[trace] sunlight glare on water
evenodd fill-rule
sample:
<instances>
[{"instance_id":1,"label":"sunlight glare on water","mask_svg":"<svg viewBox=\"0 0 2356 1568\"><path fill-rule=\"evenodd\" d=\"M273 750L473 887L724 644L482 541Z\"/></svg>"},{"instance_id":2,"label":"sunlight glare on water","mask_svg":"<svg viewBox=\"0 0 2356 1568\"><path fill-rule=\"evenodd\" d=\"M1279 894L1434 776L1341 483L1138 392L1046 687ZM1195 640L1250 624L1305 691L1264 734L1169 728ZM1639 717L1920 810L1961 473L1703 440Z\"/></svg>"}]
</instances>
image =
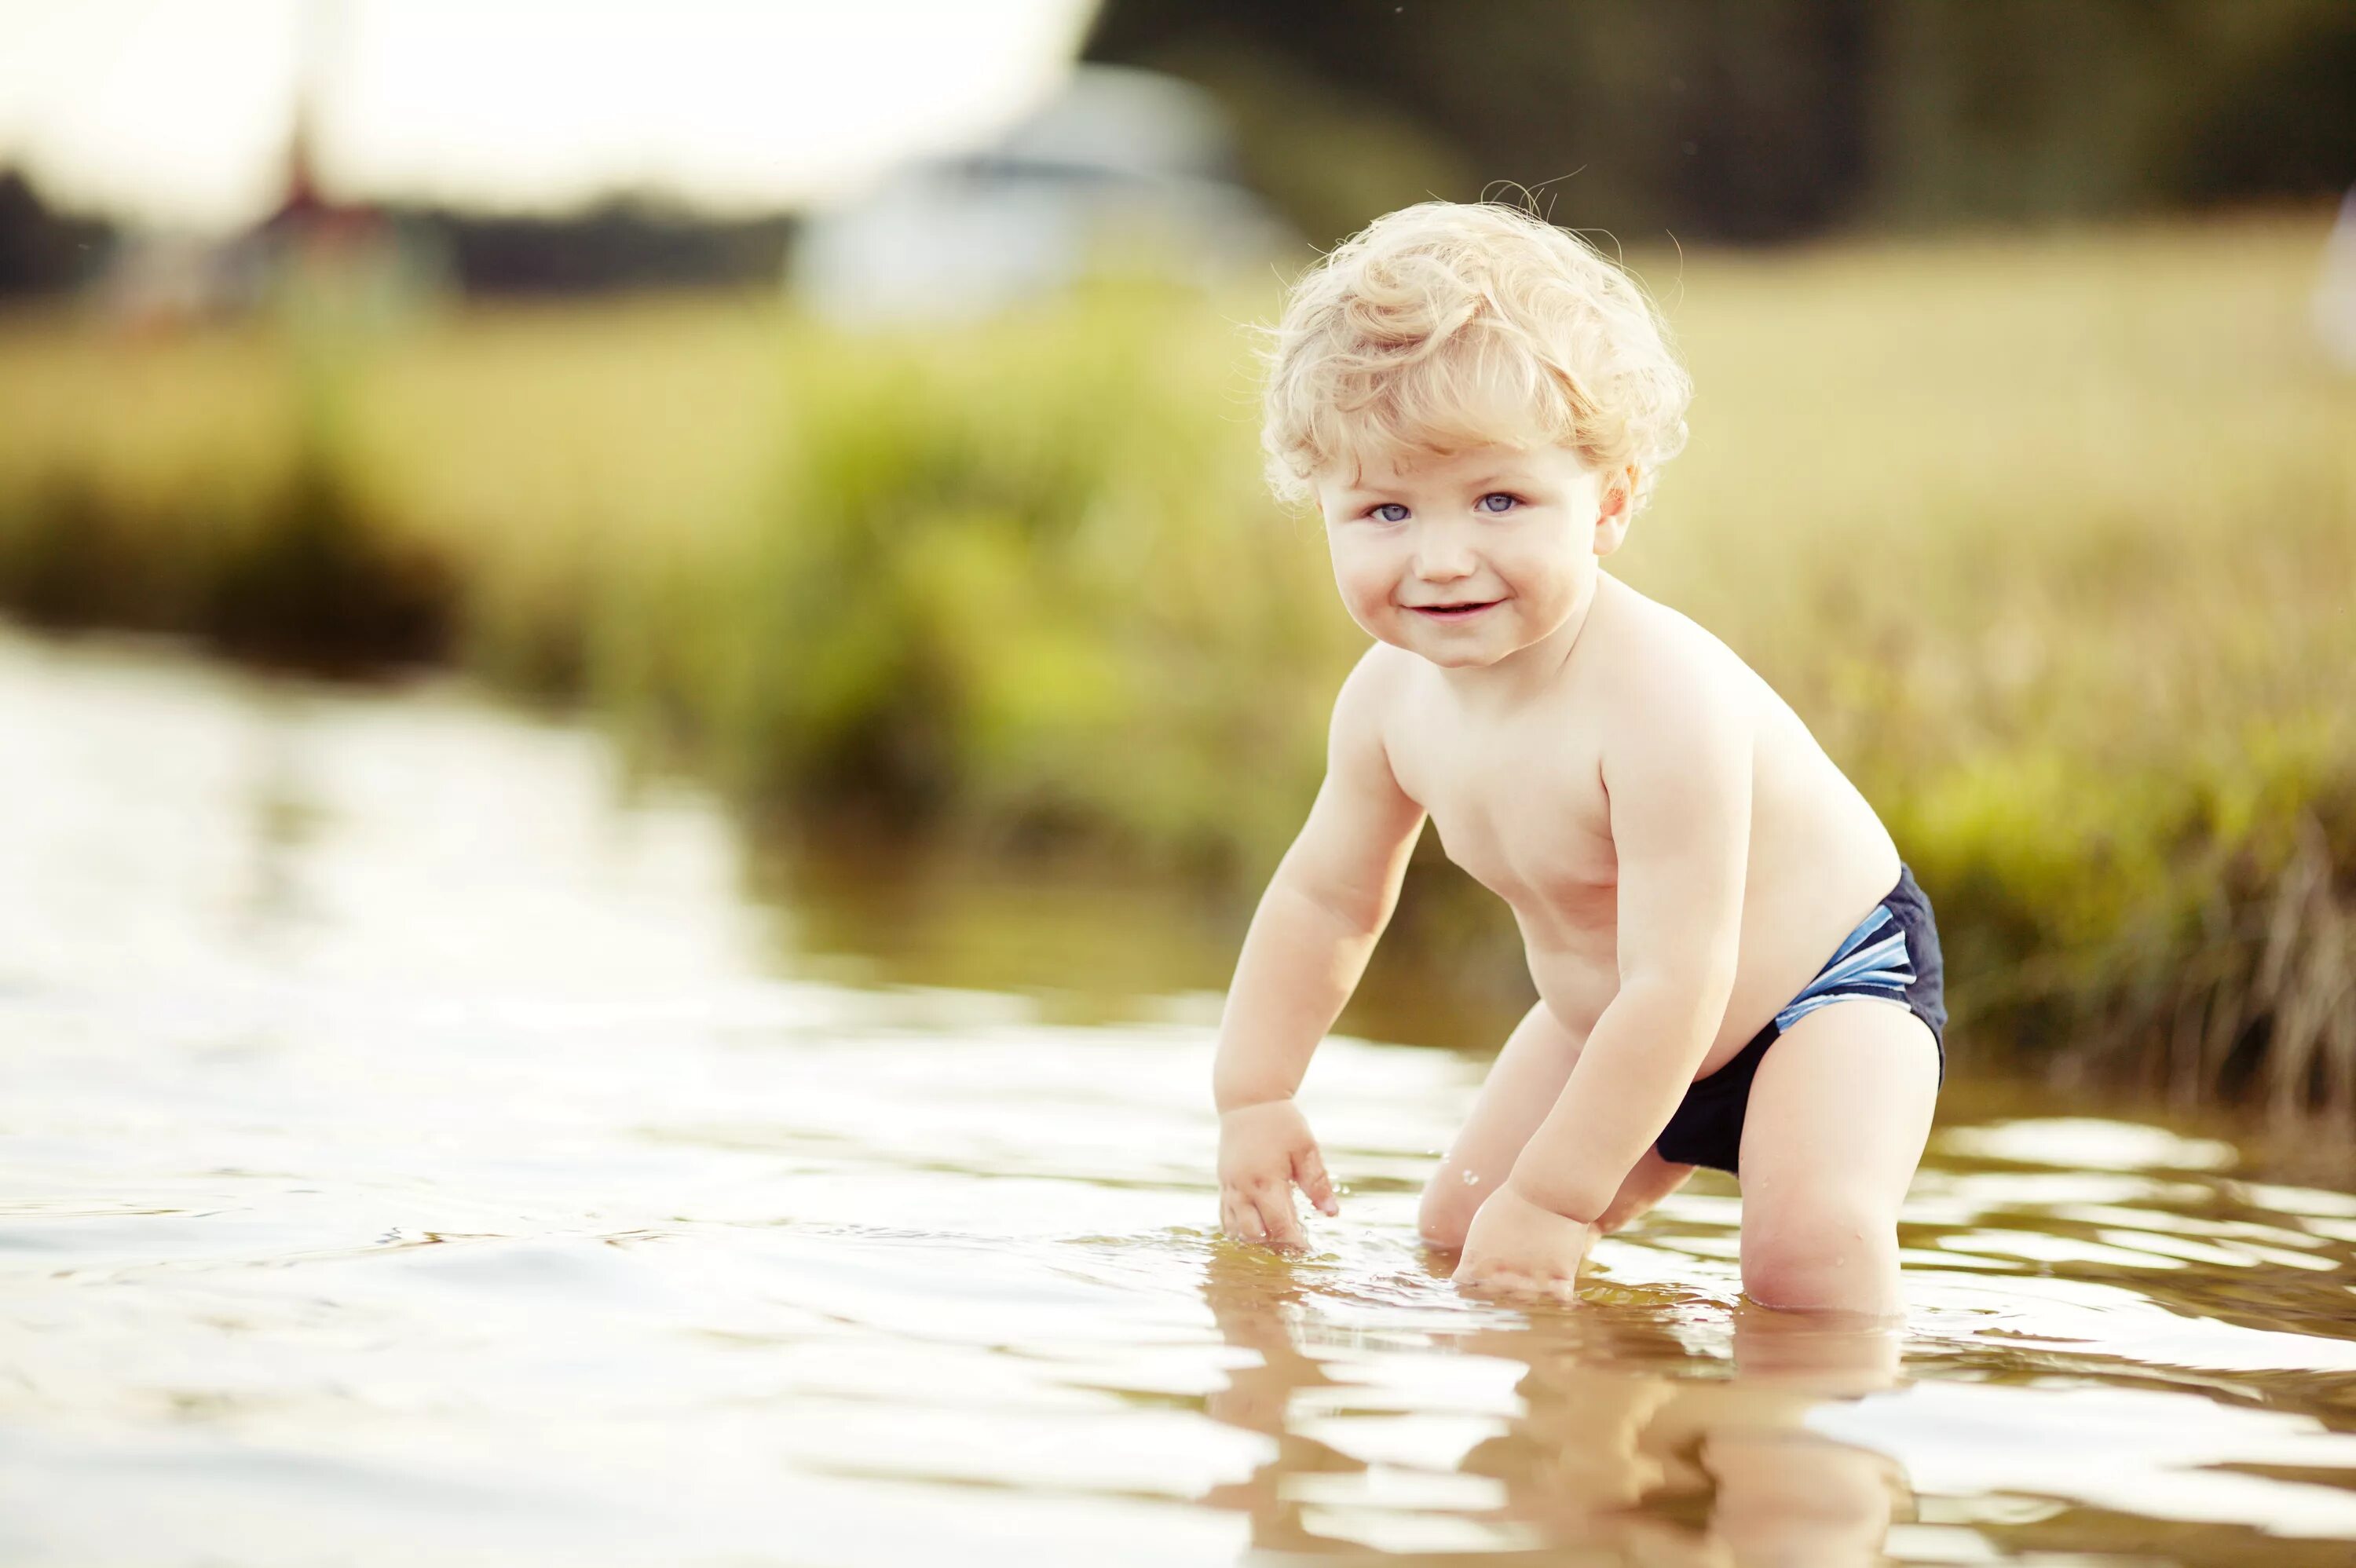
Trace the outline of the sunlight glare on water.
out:
<instances>
[{"instance_id":1,"label":"sunlight glare on water","mask_svg":"<svg viewBox=\"0 0 2356 1568\"><path fill-rule=\"evenodd\" d=\"M12 1563L1182 1563L1476 1556L1588 1563L2345 1563L2356 1541L2356 1199L2253 1174L2233 1145L2075 1108L1946 1125L1917 1184L1903 1236L1914 1312L1903 1338L1823 1326L1738 1306L1734 1189L1703 1180L1599 1252L1581 1307L1531 1314L1462 1299L1414 1239L1417 1194L1480 1080L1478 1060L1339 1039L1321 1052L1301 1096L1346 1195L1293 1261L1215 1239L1208 1033L1194 1012L1141 998L1130 1025L1060 1027L1012 993L818 984L796 957L793 913L744 899L737 839L712 804L678 787L629 791L596 739L430 687L376 696L253 680L170 655L3 640L0 649L0 1557Z\"/></svg>"}]
</instances>

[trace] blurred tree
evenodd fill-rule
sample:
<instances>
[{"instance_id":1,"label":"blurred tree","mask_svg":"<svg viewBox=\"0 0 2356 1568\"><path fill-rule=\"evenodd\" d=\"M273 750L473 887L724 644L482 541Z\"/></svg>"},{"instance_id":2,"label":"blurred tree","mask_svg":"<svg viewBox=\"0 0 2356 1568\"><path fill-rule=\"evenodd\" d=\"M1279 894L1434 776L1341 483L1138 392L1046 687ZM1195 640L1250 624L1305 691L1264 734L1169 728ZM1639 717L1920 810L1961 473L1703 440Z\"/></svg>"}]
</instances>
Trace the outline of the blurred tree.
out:
<instances>
[{"instance_id":1,"label":"blurred tree","mask_svg":"<svg viewBox=\"0 0 2356 1568\"><path fill-rule=\"evenodd\" d=\"M2356 4L2325 7L2315 27L2263 31L2244 42L2232 59L2202 82L2207 98L2185 122L2186 139L2168 165L2177 177L2173 193L2190 200L2208 200L2254 194L2303 195L2356 185Z\"/></svg>"},{"instance_id":2,"label":"blurred tree","mask_svg":"<svg viewBox=\"0 0 2356 1568\"><path fill-rule=\"evenodd\" d=\"M1240 178L1264 194L1308 235L1335 235L1355 228L1368 216L1436 195L1466 192L1478 185L1471 158L1425 120L1348 81L1319 74L1276 52L1256 48L1244 37L1214 26L1173 43L1158 65L1206 88L1227 112L1235 128Z\"/></svg>"},{"instance_id":3,"label":"blurred tree","mask_svg":"<svg viewBox=\"0 0 2356 1568\"><path fill-rule=\"evenodd\" d=\"M0 297L66 289L94 275L110 248L113 232L103 223L64 217L50 210L21 175L0 171Z\"/></svg>"},{"instance_id":4,"label":"blurred tree","mask_svg":"<svg viewBox=\"0 0 2356 1568\"><path fill-rule=\"evenodd\" d=\"M1236 112L1248 174L1313 237L1336 237L1376 212L1424 194L1469 198L1498 181L1528 186L1559 219L1630 236L1771 240L1859 224L1909 227L2115 212L2179 202L2322 192L2356 181L2355 6L2343 0L1105 0L1085 58L1171 69L1217 91Z\"/></svg>"},{"instance_id":5,"label":"blurred tree","mask_svg":"<svg viewBox=\"0 0 2356 1568\"><path fill-rule=\"evenodd\" d=\"M396 216L446 257L454 280L468 293L581 293L634 289L738 285L776 287L794 225L791 218L710 219L638 200L618 200L561 217L490 216L440 208L397 209Z\"/></svg>"}]
</instances>

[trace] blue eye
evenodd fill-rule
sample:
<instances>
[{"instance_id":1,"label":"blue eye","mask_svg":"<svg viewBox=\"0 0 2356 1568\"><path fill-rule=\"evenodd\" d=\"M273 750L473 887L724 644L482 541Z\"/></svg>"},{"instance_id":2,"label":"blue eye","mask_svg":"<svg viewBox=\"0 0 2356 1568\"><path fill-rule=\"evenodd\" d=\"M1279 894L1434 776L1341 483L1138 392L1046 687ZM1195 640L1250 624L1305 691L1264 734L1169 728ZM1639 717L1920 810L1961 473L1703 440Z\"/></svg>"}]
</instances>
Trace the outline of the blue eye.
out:
<instances>
[{"instance_id":1,"label":"blue eye","mask_svg":"<svg viewBox=\"0 0 2356 1568\"><path fill-rule=\"evenodd\" d=\"M1371 508L1369 514L1381 521L1397 523L1406 520L1408 509L1405 506L1396 503L1384 503ZM1397 512L1400 516L1391 517L1383 515L1391 512Z\"/></svg>"},{"instance_id":2,"label":"blue eye","mask_svg":"<svg viewBox=\"0 0 2356 1568\"><path fill-rule=\"evenodd\" d=\"M1494 513L1504 513L1521 504L1519 498L1507 493L1496 492L1483 496L1476 504L1481 509ZM1490 502L1504 501L1504 506L1490 506Z\"/></svg>"}]
</instances>

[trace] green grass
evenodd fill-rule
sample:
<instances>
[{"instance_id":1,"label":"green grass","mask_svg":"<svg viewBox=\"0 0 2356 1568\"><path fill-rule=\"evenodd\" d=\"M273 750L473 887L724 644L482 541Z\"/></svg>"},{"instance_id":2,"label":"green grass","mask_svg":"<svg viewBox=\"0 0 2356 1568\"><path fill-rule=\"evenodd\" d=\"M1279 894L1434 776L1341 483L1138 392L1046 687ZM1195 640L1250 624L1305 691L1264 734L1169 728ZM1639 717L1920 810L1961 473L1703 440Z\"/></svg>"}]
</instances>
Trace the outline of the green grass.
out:
<instances>
[{"instance_id":1,"label":"green grass","mask_svg":"<svg viewBox=\"0 0 2356 1568\"><path fill-rule=\"evenodd\" d=\"M831 333L765 299L450 311L392 334L325 340L250 325L162 341L114 341L64 315L0 317L0 599L39 619L177 628L262 654L434 653L519 693L584 703L651 760L701 771L761 816L867 827L1005 857L1058 848L1251 893L1314 791L1327 698L1360 642L1334 603L1314 525L1279 514L1258 489L1253 392L1240 324L1273 308L1273 288L1218 303L1110 285L985 325L869 337ZM2197 1091L2250 1086L2281 1099L2356 1099L2347 976L2356 972L2356 386L2323 365L2303 325L2324 219L2297 214L2190 228L1635 261L1668 310L1697 382L1691 438L1618 563L1634 583L1713 627L1783 692L1883 811L1940 906L1972 1048L1995 1042ZM1451 975L1512 973L1508 927L1443 877L1422 873L1396 939Z\"/></svg>"}]
</instances>

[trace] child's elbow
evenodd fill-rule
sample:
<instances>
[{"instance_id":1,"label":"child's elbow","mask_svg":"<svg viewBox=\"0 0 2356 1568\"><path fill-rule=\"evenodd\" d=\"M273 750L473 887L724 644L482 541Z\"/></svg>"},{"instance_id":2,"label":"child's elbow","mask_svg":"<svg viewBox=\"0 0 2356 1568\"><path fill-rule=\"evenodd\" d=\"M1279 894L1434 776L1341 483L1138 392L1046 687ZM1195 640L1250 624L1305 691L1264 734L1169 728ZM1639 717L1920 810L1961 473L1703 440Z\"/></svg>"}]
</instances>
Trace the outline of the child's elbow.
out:
<instances>
[{"instance_id":1,"label":"child's elbow","mask_svg":"<svg viewBox=\"0 0 2356 1568\"><path fill-rule=\"evenodd\" d=\"M1644 965L1622 976L1620 993L1651 1015L1655 1028L1676 1036L1715 1036L1733 991L1738 966L1730 946L1723 955L1713 950L1687 956L1684 961Z\"/></svg>"}]
</instances>

